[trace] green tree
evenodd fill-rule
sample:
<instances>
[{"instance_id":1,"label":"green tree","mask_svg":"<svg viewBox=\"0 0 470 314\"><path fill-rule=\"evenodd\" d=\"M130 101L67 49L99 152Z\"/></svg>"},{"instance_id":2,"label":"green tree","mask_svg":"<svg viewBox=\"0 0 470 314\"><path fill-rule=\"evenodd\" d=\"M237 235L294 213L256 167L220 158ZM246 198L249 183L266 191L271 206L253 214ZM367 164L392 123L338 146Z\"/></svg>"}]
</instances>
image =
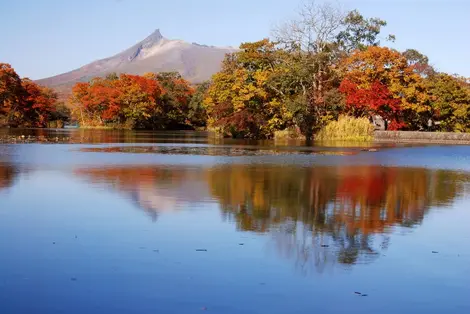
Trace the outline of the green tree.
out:
<instances>
[{"instance_id":1,"label":"green tree","mask_svg":"<svg viewBox=\"0 0 470 314\"><path fill-rule=\"evenodd\" d=\"M195 92L194 92L189 103L188 114L188 118L191 122L194 127L205 127L207 123L207 113L204 104L204 99L207 92L210 86L211 81L206 81L196 86Z\"/></svg>"},{"instance_id":2,"label":"green tree","mask_svg":"<svg viewBox=\"0 0 470 314\"><path fill-rule=\"evenodd\" d=\"M380 44L379 35L382 27L387 25L386 21L376 18L365 19L357 10L353 10L346 15L342 22L343 29L337 34L337 41L341 48L347 52L351 52L357 49L363 50L370 46L379 46ZM387 41L394 41L396 36L388 34Z\"/></svg>"},{"instance_id":3,"label":"green tree","mask_svg":"<svg viewBox=\"0 0 470 314\"><path fill-rule=\"evenodd\" d=\"M410 67L412 67L413 71L424 77L435 75L436 73L433 67L429 64L429 60L427 56L414 49L408 49L401 54L406 58L406 59Z\"/></svg>"},{"instance_id":4,"label":"green tree","mask_svg":"<svg viewBox=\"0 0 470 314\"><path fill-rule=\"evenodd\" d=\"M470 85L462 78L443 73L440 73L435 75L427 80L427 86L431 101L431 106L434 113L434 129L441 131L470 132Z\"/></svg>"}]
</instances>

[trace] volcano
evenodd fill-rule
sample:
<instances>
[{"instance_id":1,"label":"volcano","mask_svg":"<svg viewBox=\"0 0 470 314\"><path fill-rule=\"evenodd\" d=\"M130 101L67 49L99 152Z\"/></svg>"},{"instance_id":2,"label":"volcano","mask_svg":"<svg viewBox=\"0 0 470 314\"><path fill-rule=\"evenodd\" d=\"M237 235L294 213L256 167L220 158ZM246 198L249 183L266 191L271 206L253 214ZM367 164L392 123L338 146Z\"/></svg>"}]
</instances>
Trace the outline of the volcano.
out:
<instances>
[{"instance_id":1,"label":"volcano","mask_svg":"<svg viewBox=\"0 0 470 314\"><path fill-rule=\"evenodd\" d=\"M163 36L158 28L146 38L133 46L111 57L95 61L72 71L55 76L36 81L40 84L56 89L60 94L70 90L75 83L89 81L91 78L99 76L103 77L110 73L124 73L141 75L148 72L158 73L159 72L178 72L186 79L194 84L200 83L211 78L212 75L220 70L222 61L227 53L232 53L238 49L230 47L218 47L191 43L181 40L168 39Z\"/></svg>"}]
</instances>

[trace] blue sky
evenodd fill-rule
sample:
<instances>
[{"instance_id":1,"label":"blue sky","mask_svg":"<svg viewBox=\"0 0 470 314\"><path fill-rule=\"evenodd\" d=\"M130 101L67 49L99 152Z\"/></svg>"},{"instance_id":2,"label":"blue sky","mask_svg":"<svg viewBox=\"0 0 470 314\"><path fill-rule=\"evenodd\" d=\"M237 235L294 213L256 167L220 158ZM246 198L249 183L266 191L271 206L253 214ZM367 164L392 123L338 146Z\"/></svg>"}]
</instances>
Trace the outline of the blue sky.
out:
<instances>
[{"instance_id":1,"label":"blue sky","mask_svg":"<svg viewBox=\"0 0 470 314\"><path fill-rule=\"evenodd\" d=\"M0 62L10 63L21 76L39 79L71 70L95 60L113 55L141 40L158 28L165 37L212 45L237 46L242 42L255 41L269 36L273 25L293 17L302 0L93 0L0 0L0 27L2 34L0 41ZM397 49L415 48L427 55L438 70L459 74L470 77L470 0L343 0L337 2L346 9L358 9L365 17L379 17L389 22L385 32L395 34L398 40L391 46Z\"/></svg>"}]
</instances>

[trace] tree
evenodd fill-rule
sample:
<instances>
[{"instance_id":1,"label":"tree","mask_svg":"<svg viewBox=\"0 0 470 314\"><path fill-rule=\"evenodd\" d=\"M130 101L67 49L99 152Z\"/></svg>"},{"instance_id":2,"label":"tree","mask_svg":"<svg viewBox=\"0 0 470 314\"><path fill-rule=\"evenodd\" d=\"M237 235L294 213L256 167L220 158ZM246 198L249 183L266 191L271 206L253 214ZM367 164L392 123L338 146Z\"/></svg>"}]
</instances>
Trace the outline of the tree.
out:
<instances>
[{"instance_id":1,"label":"tree","mask_svg":"<svg viewBox=\"0 0 470 314\"><path fill-rule=\"evenodd\" d=\"M288 114L269 83L269 77L273 75L281 61L278 56L280 52L270 40L265 39L254 43L245 43L240 46L241 51L228 55L223 62L221 71L213 76L211 84L207 92L207 97L204 101L209 119L208 123L209 127L220 128L223 132L235 137L260 138L269 138L273 136L274 131L283 129L289 119Z\"/></svg>"},{"instance_id":2,"label":"tree","mask_svg":"<svg viewBox=\"0 0 470 314\"><path fill-rule=\"evenodd\" d=\"M0 63L0 125L31 127L46 127L50 120L55 118L54 114L56 110L58 97L56 92L49 88L41 86L27 78L21 79L10 65L4 63Z\"/></svg>"},{"instance_id":3,"label":"tree","mask_svg":"<svg viewBox=\"0 0 470 314\"><path fill-rule=\"evenodd\" d=\"M118 123L123 122L122 116L119 115L121 107L119 102L120 92L115 86L116 82L101 78L93 78L89 83L78 83L73 87L70 101L75 107L74 113L77 115L81 125L98 125L102 126L108 123Z\"/></svg>"},{"instance_id":4,"label":"tree","mask_svg":"<svg viewBox=\"0 0 470 314\"><path fill-rule=\"evenodd\" d=\"M435 123L434 129L441 131L470 132L470 85L462 78L443 73L440 73L435 75L427 80L427 86L431 101L431 106L434 113L433 119Z\"/></svg>"},{"instance_id":5,"label":"tree","mask_svg":"<svg viewBox=\"0 0 470 314\"><path fill-rule=\"evenodd\" d=\"M9 64L4 63L0 63L0 126L2 123L8 124L14 120L17 114L17 108L23 95L21 80L17 73L15 71Z\"/></svg>"},{"instance_id":6,"label":"tree","mask_svg":"<svg viewBox=\"0 0 470 314\"><path fill-rule=\"evenodd\" d=\"M380 46L380 41L378 38L382 27L387 25L386 21L376 18L365 19L356 9L348 13L343 20L342 25L343 29L337 34L337 41L341 48L349 53L355 50L364 50L370 46ZM395 41L395 36L389 34L386 40L391 41Z\"/></svg>"},{"instance_id":7,"label":"tree","mask_svg":"<svg viewBox=\"0 0 470 314\"><path fill-rule=\"evenodd\" d=\"M57 94L51 89L46 87L42 87L28 79L22 79L22 87L24 91L24 97L20 103L20 116L19 118L23 126L42 127L46 127L52 115L56 111L57 99Z\"/></svg>"},{"instance_id":8,"label":"tree","mask_svg":"<svg viewBox=\"0 0 470 314\"><path fill-rule=\"evenodd\" d=\"M432 66L430 65L429 64L429 58L418 51L414 49L407 49L407 50L402 53L402 54L406 59L408 63L408 64L413 70L416 73L423 77L427 77L436 74L436 73Z\"/></svg>"},{"instance_id":9,"label":"tree","mask_svg":"<svg viewBox=\"0 0 470 314\"><path fill-rule=\"evenodd\" d=\"M194 93L191 98L189 105L188 112L188 118L193 126L198 127L205 127L208 119L206 109L204 105L204 99L207 92L210 86L211 82L209 81L205 81L197 86Z\"/></svg>"},{"instance_id":10,"label":"tree","mask_svg":"<svg viewBox=\"0 0 470 314\"><path fill-rule=\"evenodd\" d=\"M190 85L188 81L183 78L178 72L163 72L156 74L155 78L159 83L163 90L162 96L161 97L163 114L165 118L165 128L192 128L191 123L187 116L189 111L189 104L193 94L194 94L194 90Z\"/></svg>"},{"instance_id":11,"label":"tree","mask_svg":"<svg viewBox=\"0 0 470 314\"><path fill-rule=\"evenodd\" d=\"M287 102L295 123L299 126L306 137L311 138L314 132L322 127L327 121L322 121L322 117L327 116L327 106L325 102L325 93L335 85L338 75L334 65L338 57L338 53L336 40L345 15L337 8L327 3L318 6L312 2L307 4L299 11L299 18L289 22L275 30L276 41L289 53L285 63L285 70L277 81L289 89L283 94L289 96Z\"/></svg>"},{"instance_id":12,"label":"tree","mask_svg":"<svg viewBox=\"0 0 470 314\"><path fill-rule=\"evenodd\" d=\"M75 107L73 114L82 125L103 126L109 126L129 128L161 129L192 128L193 126L188 119L189 111L189 103L194 92L192 86L177 73L147 73L142 76L138 75L122 74L118 77L112 73L104 78L94 78L88 83L78 83L74 86L70 100Z\"/></svg>"},{"instance_id":13,"label":"tree","mask_svg":"<svg viewBox=\"0 0 470 314\"><path fill-rule=\"evenodd\" d=\"M380 115L386 121L390 121L391 125L387 129L396 130L403 126L398 117L401 108L399 99L393 97L387 86L378 81L373 82L370 87L364 88L359 88L358 85L346 79L342 82L339 90L346 95L346 111L356 117Z\"/></svg>"},{"instance_id":14,"label":"tree","mask_svg":"<svg viewBox=\"0 0 470 314\"><path fill-rule=\"evenodd\" d=\"M357 51L343 61L343 69L345 73L344 77L343 90L348 98L351 107L351 102L359 91L363 95L372 95L370 92L374 89L373 85L384 92L381 96L387 95L384 100L393 98L400 101L399 106L388 103L387 106L395 108L393 111L395 115L394 125L409 129L417 130L427 128L428 122L432 116L432 112L424 81L421 76L414 72L413 68L409 66L407 60L403 55L396 51L388 48L372 46L363 51ZM344 88L352 84L356 86L353 88ZM397 110L402 119L398 119ZM362 106L358 102L355 106ZM368 101L363 99L362 104Z\"/></svg>"},{"instance_id":15,"label":"tree","mask_svg":"<svg viewBox=\"0 0 470 314\"><path fill-rule=\"evenodd\" d=\"M122 115L128 128L154 128L152 118L161 114L160 102L159 98L163 95L163 90L159 82L142 76L123 74L122 73L118 80L114 81L115 88L118 90L118 109L118 114Z\"/></svg>"},{"instance_id":16,"label":"tree","mask_svg":"<svg viewBox=\"0 0 470 314\"><path fill-rule=\"evenodd\" d=\"M378 44L378 36L381 29L386 23L379 19L366 19L356 11L345 14L338 8L328 3L318 5L313 2L309 2L300 10L298 19L289 22L274 31L277 42L288 52L288 57L284 63L285 69L277 81L279 85L278 89L287 88L283 95L288 95L286 102L296 124L299 126L308 139L331 120L338 117L338 113L343 104L340 97L328 97L328 95L337 94L342 74L338 65L341 59L352 50Z\"/></svg>"}]
</instances>

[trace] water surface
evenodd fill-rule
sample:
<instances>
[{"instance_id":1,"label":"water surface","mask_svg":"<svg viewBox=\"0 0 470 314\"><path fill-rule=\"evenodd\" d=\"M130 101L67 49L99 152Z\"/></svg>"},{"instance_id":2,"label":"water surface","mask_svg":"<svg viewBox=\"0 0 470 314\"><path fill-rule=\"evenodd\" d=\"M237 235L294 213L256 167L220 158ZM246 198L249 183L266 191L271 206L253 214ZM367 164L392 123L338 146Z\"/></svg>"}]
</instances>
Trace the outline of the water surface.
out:
<instances>
[{"instance_id":1,"label":"water surface","mask_svg":"<svg viewBox=\"0 0 470 314\"><path fill-rule=\"evenodd\" d=\"M4 136L42 136L48 144L0 144L0 313L266 313L470 313L470 276L469 225L470 148L465 146L407 146L348 145L306 146L301 143L254 142L214 139L203 133L179 132L167 133L67 130L2 130ZM56 137L71 139L65 144L52 144Z\"/></svg>"}]
</instances>

